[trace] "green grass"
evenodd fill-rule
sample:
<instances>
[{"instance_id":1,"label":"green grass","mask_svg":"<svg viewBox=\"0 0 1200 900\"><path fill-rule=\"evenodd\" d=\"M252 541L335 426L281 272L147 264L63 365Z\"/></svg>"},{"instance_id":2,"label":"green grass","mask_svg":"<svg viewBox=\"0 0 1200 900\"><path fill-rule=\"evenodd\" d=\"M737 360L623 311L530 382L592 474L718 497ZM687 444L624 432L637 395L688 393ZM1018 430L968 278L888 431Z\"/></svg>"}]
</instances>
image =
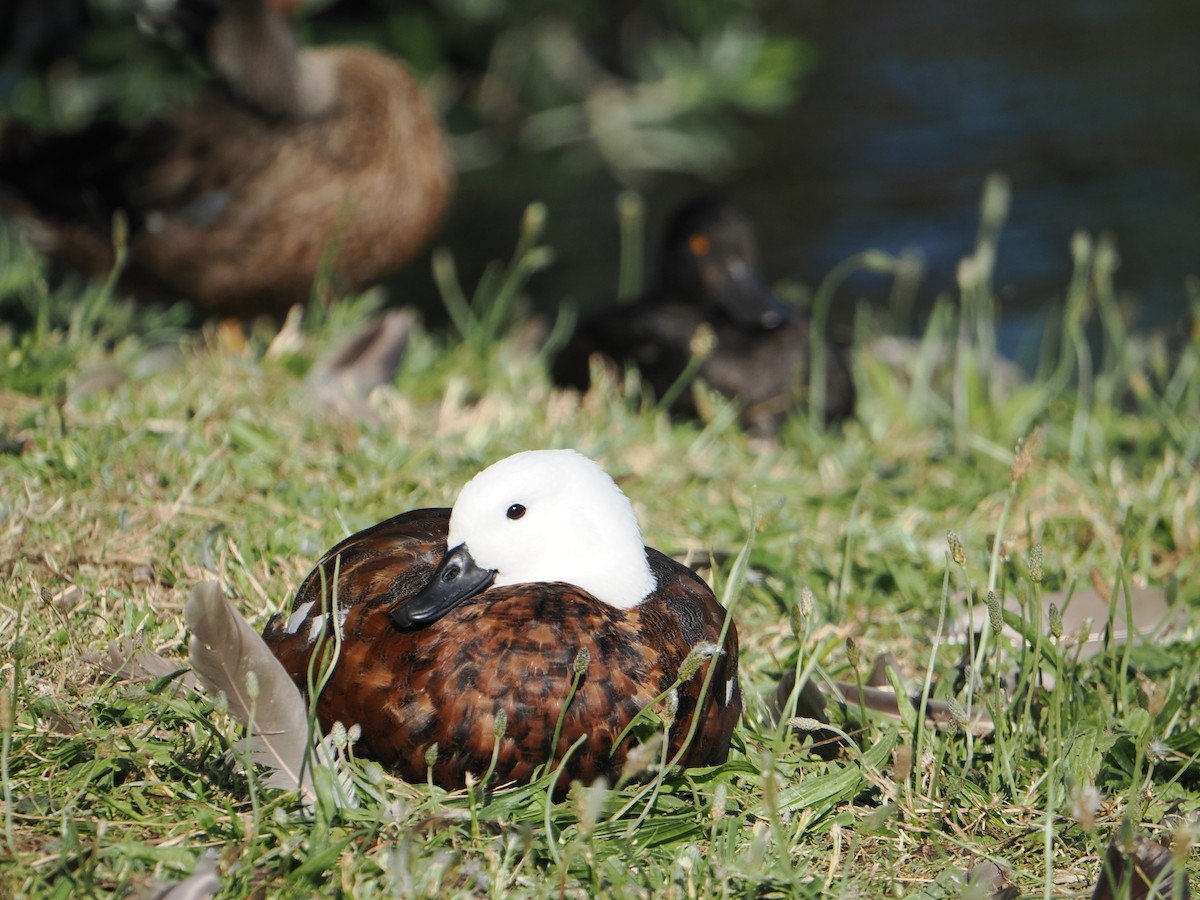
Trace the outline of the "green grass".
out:
<instances>
[{"instance_id":1,"label":"green grass","mask_svg":"<svg viewBox=\"0 0 1200 900\"><path fill-rule=\"evenodd\" d=\"M375 305L370 294L310 314L298 350L268 355L273 329L256 325L244 353L226 349L215 329L183 330L184 313L138 310L102 286L48 289L38 261L13 242L0 246L0 303L33 324L0 332L0 772L3 806L0 896L76 896L144 890L185 877L211 852L226 896L466 896L961 896L956 872L992 859L1027 896L1089 896L1106 844L1124 821L1164 839L1200 806L1200 642L1194 631L1200 592L1200 348L1194 340L1167 358L1155 342L1125 334L1115 310L1111 249L1079 238L1060 333L1048 335L1038 378L1012 387L979 368L995 355L989 228L962 274L961 297L938 308L910 361L895 368L872 352L880 316L861 313L854 361L862 394L858 419L831 433L798 412L771 443L744 436L729 403L704 395L705 423L672 422L631 378L578 397L553 389L526 326L520 283L548 259L531 214L516 262L466 299L447 255L437 263L462 338L417 331L395 384L374 392L369 419L343 420L312 403L303 374ZM463 481L485 464L520 449L571 445L601 461L633 500L652 546L715 563L709 582L736 611L747 709L728 764L548 801L546 784L456 796L395 780L368 762L353 762L360 807L306 812L292 795L263 788L227 755L239 730L210 700L160 684L114 681L82 658L114 638L135 635L162 655L185 658L182 603L197 580L219 578L243 614L258 625L282 608L319 554L347 533L414 506L450 504ZM968 685L954 695L959 648L938 627L990 591L1024 596L1031 611L1048 592L1094 581L1112 586L1137 578L1171 588L1185 623L1172 643L1109 648L1082 663L1028 624L1021 649L984 635ZM906 686L990 709L1000 728L988 740L928 730L912 712L900 722L835 708L835 723L859 742L830 763L813 755L806 735L776 723L767 704L783 671L853 680L882 651L893 653ZM1028 687L1039 654L1059 687L1009 694L1007 676ZM1103 336L1096 360L1083 336L1090 324ZM860 262L887 269L897 263L872 254Z\"/></svg>"}]
</instances>

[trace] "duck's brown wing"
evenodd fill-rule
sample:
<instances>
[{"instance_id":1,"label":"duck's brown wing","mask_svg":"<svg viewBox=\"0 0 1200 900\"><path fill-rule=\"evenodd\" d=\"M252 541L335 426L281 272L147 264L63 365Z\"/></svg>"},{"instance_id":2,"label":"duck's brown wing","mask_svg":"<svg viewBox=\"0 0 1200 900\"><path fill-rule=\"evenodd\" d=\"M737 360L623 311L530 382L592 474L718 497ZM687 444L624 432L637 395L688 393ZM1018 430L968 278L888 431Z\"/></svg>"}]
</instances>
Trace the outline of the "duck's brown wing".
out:
<instances>
[{"instance_id":1,"label":"duck's brown wing","mask_svg":"<svg viewBox=\"0 0 1200 900\"><path fill-rule=\"evenodd\" d=\"M365 601L397 602L414 594L425 586L446 551L446 541L450 512L449 508L426 508L403 513L349 536L328 551L302 583L292 604L293 611L311 600L320 601L323 589L330 594L337 570L338 605L343 608Z\"/></svg>"},{"instance_id":2,"label":"duck's brown wing","mask_svg":"<svg viewBox=\"0 0 1200 900\"><path fill-rule=\"evenodd\" d=\"M705 644L720 648L680 689L678 722L671 734L672 756L686 739L694 710L699 706L699 719L694 736L680 760L684 767L721 764L726 761L732 733L741 715L742 701L738 673L739 642L735 623L731 619L722 644L720 639L727 611L719 604L708 585L689 568L648 547L648 554L658 585L653 602L647 601L641 614L649 632L656 632L665 638L665 647L682 649L683 657L676 662L677 652L666 655L676 667L670 674L673 681L686 655L697 645ZM701 695L709 666L714 668L707 692L701 702Z\"/></svg>"},{"instance_id":3,"label":"duck's brown wing","mask_svg":"<svg viewBox=\"0 0 1200 900\"><path fill-rule=\"evenodd\" d=\"M300 687L306 686L310 658L318 637L327 628L335 611L343 621L343 633L363 642L364 635L349 631L347 611L362 604L372 615L355 615L354 623L370 622L378 616L390 627L385 612L425 587L445 551L450 509L434 508L406 512L345 538L326 553L300 585L288 614L274 615L264 630L264 639ZM382 607L384 612L373 612Z\"/></svg>"}]
</instances>

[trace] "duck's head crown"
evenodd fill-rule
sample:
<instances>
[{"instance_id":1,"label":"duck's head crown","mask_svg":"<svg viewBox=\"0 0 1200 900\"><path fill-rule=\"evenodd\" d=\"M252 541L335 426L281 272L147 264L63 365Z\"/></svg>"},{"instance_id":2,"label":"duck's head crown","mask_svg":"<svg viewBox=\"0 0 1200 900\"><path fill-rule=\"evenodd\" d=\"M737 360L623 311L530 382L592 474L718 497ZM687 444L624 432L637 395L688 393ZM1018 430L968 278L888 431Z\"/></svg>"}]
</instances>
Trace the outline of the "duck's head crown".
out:
<instances>
[{"instance_id":1,"label":"duck's head crown","mask_svg":"<svg viewBox=\"0 0 1200 900\"><path fill-rule=\"evenodd\" d=\"M462 545L479 568L495 571L495 585L541 582L565 582L581 588L612 607L629 608L638 605L656 588L633 507L609 475L592 460L573 450L536 450L517 453L484 469L464 486L452 508L447 545L452 550Z\"/></svg>"}]
</instances>

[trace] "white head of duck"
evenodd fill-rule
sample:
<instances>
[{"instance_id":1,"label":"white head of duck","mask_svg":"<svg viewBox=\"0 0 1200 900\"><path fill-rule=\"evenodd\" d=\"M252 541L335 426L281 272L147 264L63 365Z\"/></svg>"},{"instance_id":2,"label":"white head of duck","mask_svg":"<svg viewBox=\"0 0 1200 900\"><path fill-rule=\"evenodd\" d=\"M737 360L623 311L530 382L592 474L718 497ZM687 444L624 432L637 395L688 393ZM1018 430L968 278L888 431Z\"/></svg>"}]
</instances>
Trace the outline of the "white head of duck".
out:
<instances>
[{"instance_id":1,"label":"white head of duck","mask_svg":"<svg viewBox=\"0 0 1200 900\"><path fill-rule=\"evenodd\" d=\"M489 587L539 582L563 582L581 588L612 607L627 609L640 604L656 588L633 507L609 475L592 460L573 450L539 450L522 452L506 458L481 471L462 488L450 516L447 553L428 587L392 615L401 628L432 623L459 603Z\"/></svg>"}]
</instances>

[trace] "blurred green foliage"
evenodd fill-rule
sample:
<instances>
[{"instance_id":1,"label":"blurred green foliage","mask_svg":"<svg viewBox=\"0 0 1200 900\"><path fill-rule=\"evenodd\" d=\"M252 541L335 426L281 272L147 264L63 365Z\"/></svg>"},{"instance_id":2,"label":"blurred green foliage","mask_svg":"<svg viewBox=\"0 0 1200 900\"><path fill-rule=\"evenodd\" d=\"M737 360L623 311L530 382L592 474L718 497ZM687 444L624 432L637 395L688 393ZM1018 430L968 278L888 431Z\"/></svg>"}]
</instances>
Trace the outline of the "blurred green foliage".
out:
<instances>
[{"instance_id":1,"label":"blurred green foliage","mask_svg":"<svg viewBox=\"0 0 1200 900\"><path fill-rule=\"evenodd\" d=\"M452 135L460 169L483 168L511 152L561 150L586 169L605 166L621 181L632 181L649 172L672 171L714 176L734 164L743 137L736 114L763 115L791 103L814 55L806 40L769 25L780 6L760 0L659 0L643 3L596 0L432 0L400 6L387 0L319 0L303 4L295 20L305 43L363 42L404 58L425 79ZM204 74L197 60L144 34L137 24L137 0L15 0L0 17L0 113L58 128L73 128L101 115L140 121L181 103Z\"/></svg>"}]
</instances>

